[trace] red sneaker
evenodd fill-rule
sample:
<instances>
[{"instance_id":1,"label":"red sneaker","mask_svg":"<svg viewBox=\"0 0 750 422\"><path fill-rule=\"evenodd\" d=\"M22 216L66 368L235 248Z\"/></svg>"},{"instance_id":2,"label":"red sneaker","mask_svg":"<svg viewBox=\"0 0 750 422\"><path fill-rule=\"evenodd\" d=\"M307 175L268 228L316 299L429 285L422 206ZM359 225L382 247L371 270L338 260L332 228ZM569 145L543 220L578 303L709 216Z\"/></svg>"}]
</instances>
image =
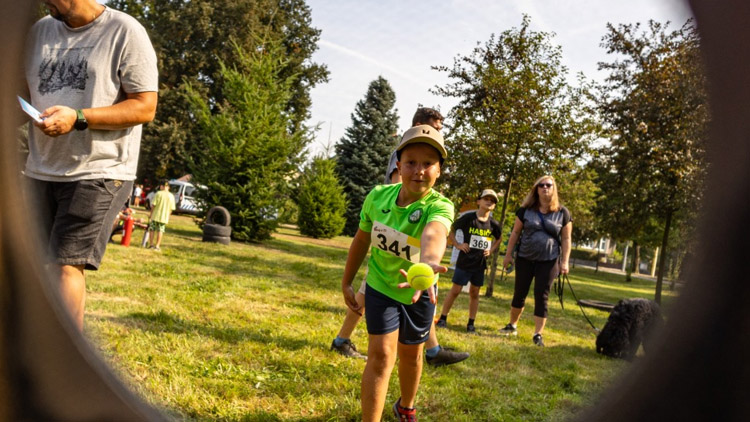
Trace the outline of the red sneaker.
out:
<instances>
[{"instance_id":1,"label":"red sneaker","mask_svg":"<svg viewBox=\"0 0 750 422\"><path fill-rule=\"evenodd\" d=\"M401 406L400 407L400 403L401 397L393 404L393 412L395 416L399 422L417 422L416 409L414 408L405 408Z\"/></svg>"}]
</instances>

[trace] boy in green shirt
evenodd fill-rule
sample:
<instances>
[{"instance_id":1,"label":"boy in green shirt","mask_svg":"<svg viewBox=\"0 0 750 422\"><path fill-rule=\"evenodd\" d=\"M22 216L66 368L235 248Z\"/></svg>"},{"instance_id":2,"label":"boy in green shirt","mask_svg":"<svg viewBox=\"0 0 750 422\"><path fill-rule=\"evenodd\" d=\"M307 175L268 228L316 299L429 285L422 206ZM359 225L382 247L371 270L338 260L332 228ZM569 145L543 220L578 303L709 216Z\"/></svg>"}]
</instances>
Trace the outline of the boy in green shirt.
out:
<instances>
[{"instance_id":1,"label":"boy in green shirt","mask_svg":"<svg viewBox=\"0 0 750 422\"><path fill-rule=\"evenodd\" d=\"M159 251L163 235L171 213L176 208L174 196L169 190L169 183L166 181L159 186L160 190L156 194L153 201L148 229L149 230L150 244L149 248Z\"/></svg>"},{"instance_id":2,"label":"boy in green shirt","mask_svg":"<svg viewBox=\"0 0 750 422\"><path fill-rule=\"evenodd\" d=\"M360 307L355 298L352 282L368 251L372 253L368 263L367 288L365 296L366 318L369 337L368 360L363 374L361 400L364 421L380 421L391 372L398 356L401 396L393 406L394 415L399 419L416 417L414 406L422 370L422 348L430 333L436 300L434 287L428 288L426 292L415 290L404 281L405 272L413 263L422 262L429 264L436 273L445 273L447 268L440 265L454 213L453 203L432 189L440 173L442 163L447 155L442 137L436 129L427 125L419 125L406 131L397 149L399 170L402 177L402 184L375 187L368 195L362 207L360 225L350 247L342 281L342 288L345 304L356 313Z\"/></svg>"}]
</instances>

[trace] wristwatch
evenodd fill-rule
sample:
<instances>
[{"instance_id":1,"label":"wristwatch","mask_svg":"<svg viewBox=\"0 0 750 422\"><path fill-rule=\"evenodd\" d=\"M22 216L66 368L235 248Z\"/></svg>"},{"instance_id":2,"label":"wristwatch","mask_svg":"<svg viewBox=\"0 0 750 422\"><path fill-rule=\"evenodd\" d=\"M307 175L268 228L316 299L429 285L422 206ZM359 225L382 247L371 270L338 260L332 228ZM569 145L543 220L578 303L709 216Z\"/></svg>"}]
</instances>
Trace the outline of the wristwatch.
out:
<instances>
[{"instance_id":1,"label":"wristwatch","mask_svg":"<svg viewBox=\"0 0 750 422\"><path fill-rule=\"evenodd\" d=\"M84 130L88 128L88 123L81 109L77 109L76 111L77 117L77 119L73 127L77 130Z\"/></svg>"}]
</instances>

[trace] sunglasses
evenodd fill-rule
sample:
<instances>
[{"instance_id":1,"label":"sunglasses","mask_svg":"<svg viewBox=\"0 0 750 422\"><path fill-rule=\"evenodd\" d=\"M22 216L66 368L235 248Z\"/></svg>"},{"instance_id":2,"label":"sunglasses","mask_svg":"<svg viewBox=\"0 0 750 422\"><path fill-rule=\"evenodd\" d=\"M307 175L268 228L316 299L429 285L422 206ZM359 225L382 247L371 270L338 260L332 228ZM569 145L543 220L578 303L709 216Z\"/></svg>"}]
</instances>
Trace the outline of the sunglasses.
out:
<instances>
[{"instance_id":1,"label":"sunglasses","mask_svg":"<svg viewBox=\"0 0 750 422\"><path fill-rule=\"evenodd\" d=\"M550 183L540 183L536 186L538 187L545 188L550 188L554 186L554 184Z\"/></svg>"}]
</instances>

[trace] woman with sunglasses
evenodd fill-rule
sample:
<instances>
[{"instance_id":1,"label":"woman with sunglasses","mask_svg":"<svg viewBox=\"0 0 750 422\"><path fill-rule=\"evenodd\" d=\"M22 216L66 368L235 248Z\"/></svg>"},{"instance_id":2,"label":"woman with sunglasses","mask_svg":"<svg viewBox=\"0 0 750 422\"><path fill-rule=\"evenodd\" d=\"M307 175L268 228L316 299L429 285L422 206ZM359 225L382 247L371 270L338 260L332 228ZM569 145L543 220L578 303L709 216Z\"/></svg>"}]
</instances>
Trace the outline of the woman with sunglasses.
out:
<instances>
[{"instance_id":1,"label":"woman with sunglasses","mask_svg":"<svg viewBox=\"0 0 750 422\"><path fill-rule=\"evenodd\" d=\"M510 311L510 321L499 333L506 335L517 335L517 323L523 311L526 297L530 289L532 279L535 279L534 290L535 305L534 310L535 331L532 340L537 346L544 347L542 333L547 319L549 292L555 277L560 273L567 275L571 245L572 221L569 211L559 203L557 188L553 176L545 175L538 179L516 213L516 220L508 242L507 250L502 267L508 269L512 261L512 253L517 243L515 288Z\"/></svg>"}]
</instances>

